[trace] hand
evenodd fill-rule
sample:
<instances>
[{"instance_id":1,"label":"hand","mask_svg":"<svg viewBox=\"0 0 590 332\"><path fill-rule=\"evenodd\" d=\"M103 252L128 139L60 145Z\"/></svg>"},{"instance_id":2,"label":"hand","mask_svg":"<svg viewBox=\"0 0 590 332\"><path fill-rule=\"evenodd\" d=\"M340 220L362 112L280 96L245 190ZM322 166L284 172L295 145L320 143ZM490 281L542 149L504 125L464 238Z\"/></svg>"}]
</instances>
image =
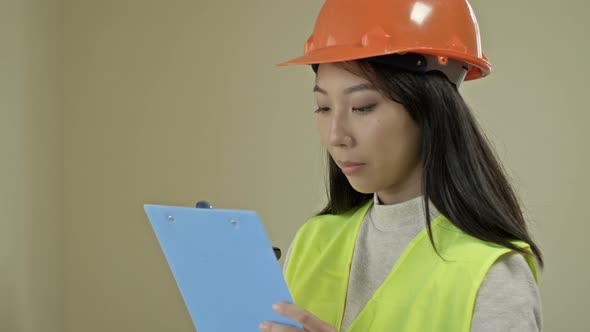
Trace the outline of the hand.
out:
<instances>
[{"instance_id":1,"label":"hand","mask_svg":"<svg viewBox=\"0 0 590 332\"><path fill-rule=\"evenodd\" d=\"M332 327L327 323L322 321L318 318L307 311L295 305L286 303L278 303L273 305L273 309L278 313L299 323L304 326L304 330L293 327L271 322L263 322L260 326L260 330L263 332L299 332L303 331L312 332L337 332L336 328Z\"/></svg>"}]
</instances>

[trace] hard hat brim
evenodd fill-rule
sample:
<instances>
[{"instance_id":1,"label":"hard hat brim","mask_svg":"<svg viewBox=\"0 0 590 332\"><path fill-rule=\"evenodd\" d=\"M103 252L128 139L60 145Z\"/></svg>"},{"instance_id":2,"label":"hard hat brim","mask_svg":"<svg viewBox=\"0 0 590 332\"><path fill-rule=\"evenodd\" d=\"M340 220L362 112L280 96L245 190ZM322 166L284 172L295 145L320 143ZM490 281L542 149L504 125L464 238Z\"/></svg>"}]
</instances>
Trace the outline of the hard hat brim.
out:
<instances>
[{"instance_id":1,"label":"hard hat brim","mask_svg":"<svg viewBox=\"0 0 590 332\"><path fill-rule=\"evenodd\" d=\"M304 55L285 62L277 64L277 66L304 65L351 61L389 54L417 53L421 54L441 56L451 58L471 65L471 69L464 80L472 80L489 75L491 70L491 66L484 55L481 58L468 56L464 53L428 48L421 48L394 50L383 52L383 50L372 49L363 47L351 47L335 46L311 51Z\"/></svg>"}]
</instances>

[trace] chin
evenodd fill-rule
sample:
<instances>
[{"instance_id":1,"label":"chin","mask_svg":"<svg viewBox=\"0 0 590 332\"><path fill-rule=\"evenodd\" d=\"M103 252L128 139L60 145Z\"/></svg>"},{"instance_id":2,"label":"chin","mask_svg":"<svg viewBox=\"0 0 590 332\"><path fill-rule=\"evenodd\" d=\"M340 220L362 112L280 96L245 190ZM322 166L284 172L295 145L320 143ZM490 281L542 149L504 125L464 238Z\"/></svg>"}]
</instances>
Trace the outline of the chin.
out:
<instances>
[{"instance_id":1,"label":"chin","mask_svg":"<svg viewBox=\"0 0 590 332\"><path fill-rule=\"evenodd\" d=\"M357 191L364 194L371 194L375 192L375 187L367 183L363 183L362 181L351 181L349 178L349 182L352 187Z\"/></svg>"}]
</instances>

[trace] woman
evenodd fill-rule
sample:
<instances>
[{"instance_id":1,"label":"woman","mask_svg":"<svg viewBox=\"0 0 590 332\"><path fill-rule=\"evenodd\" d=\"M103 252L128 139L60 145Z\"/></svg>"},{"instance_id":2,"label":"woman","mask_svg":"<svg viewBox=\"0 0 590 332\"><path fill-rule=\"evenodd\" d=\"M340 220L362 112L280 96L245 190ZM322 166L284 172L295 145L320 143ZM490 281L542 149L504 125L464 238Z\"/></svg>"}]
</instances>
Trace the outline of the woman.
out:
<instances>
[{"instance_id":1,"label":"woman","mask_svg":"<svg viewBox=\"0 0 590 332\"><path fill-rule=\"evenodd\" d=\"M296 304L279 303L274 307L278 312L301 323L307 331L478 331L540 331L542 323L541 304L538 290L536 264L543 264L541 252L530 236L517 199L500 165L457 89L463 81L481 78L489 73L490 65L481 53L478 26L470 6L465 0L327 0L321 11L313 34L306 43L305 55L285 64L309 64L316 73L314 92L318 105L317 118L321 139L328 152L329 171L329 201L326 207L299 230L288 254L284 274ZM264 321L261 331L299 331L295 328Z\"/></svg>"}]
</instances>

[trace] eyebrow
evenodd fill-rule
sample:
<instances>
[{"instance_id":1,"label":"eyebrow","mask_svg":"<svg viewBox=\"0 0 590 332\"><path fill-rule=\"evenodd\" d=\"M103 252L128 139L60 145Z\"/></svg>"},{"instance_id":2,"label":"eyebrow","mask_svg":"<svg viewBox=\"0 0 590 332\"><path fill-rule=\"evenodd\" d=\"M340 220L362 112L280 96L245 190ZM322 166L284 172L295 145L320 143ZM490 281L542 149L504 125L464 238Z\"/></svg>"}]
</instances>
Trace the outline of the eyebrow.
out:
<instances>
[{"instance_id":1,"label":"eyebrow","mask_svg":"<svg viewBox=\"0 0 590 332\"><path fill-rule=\"evenodd\" d=\"M344 94L348 95L349 94L356 92L367 90L377 90L372 84L368 83L365 83L361 84L349 87L344 90ZM326 95L328 94L325 90L316 85L315 85L313 89L313 92L318 92L323 94Z\"/></svg>"}]
</instances>

